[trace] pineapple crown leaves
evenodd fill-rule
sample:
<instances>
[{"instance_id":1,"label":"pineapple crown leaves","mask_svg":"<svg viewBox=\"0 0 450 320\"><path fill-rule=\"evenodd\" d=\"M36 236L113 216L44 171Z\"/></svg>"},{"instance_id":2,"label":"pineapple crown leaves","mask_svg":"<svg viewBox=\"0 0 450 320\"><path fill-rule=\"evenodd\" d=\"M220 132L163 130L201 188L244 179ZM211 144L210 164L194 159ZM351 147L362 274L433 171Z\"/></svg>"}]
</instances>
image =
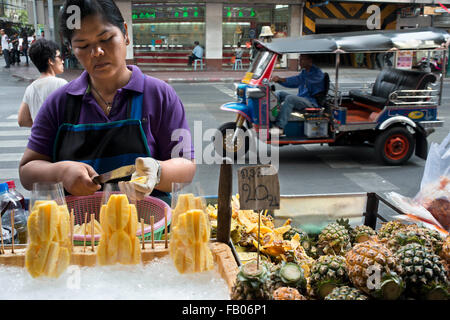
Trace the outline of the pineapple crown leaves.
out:
<instances>
[{"instance_id":1,"label":"pineapple crown leaves","mask_svg":"<svg viewBox=\"0 0 450 320\"><path fill-rule=\"evenodd\" d=\"M353 229L350 225L349 220L350 219L339 218L341 219L337 219L336 222L338 224L345 227L349 233L351 233Z\"/></svg>"},{"instance_id":2,"label":"pineapple crown leaves","mask_svg":"<svg viewBox=\"0 0 450 320\"><path fill-rule=\"evenodd\" d=\"M396 239L401 246L411 243L417 243L421 245L425 245L425 241L424 239L420 239L417 235L410 235L406 233L400 232L396 235Z\"/></svg>"}]
</instances>

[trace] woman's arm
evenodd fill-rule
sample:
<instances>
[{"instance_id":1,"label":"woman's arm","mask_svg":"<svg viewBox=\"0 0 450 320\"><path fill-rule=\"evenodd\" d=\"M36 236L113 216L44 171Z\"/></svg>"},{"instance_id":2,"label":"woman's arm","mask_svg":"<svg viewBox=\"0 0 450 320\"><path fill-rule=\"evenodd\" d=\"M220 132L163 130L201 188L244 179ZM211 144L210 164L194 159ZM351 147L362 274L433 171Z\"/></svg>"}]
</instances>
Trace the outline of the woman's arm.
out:
<instances>
[{"instance_id":1,"label":"woman's arm","mask_svg":"<svg viewBox=\"0 0 450 320\"><path fill-rule=\"evenodd\" d=\"M33 123L33 122L29 108L28 104L24 102L22 102L19 109L18 116L18 123L20 127L32 127Z\"/></svg>"},{"instance_id":2,"label":"woman's arm","mask_svg":"<svg viewBox=\"0 0 450 320\"><path fill-rule=\"evenodd\" d=\"M24 153L19 166L19 174L21 183L26 190L31 190L34 182L62 182L65 188L70 194L79 196L84 195L90 195L102 187L92 182L92 178L97 175L94 169L90 166L81 162L69 161L63 161L52 163L50 157L38 153L32 150L27 148Z\"/></svg>"},{"instance_id":3,"label":"woman's arm","mask_svg":"<svg viewBox=\"0 0 450 320\"><path fill-rule=\"evenodd\" d=\"M189 183L193 180L196 170L196 165L192 159L192 161L184 158L173 158L165 161L160 161L161 169L161 173L160 182L155 188L155 189L166 192L172 192L172 182L181 183Z\"/></svg>"}]
</instances>

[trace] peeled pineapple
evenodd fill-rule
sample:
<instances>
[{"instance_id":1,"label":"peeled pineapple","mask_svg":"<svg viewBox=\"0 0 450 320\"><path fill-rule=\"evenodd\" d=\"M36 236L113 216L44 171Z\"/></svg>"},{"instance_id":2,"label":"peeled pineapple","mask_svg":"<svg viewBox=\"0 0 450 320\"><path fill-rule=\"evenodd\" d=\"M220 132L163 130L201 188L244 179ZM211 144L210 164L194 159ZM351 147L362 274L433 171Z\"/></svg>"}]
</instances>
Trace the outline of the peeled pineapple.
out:
<instances>
[{"instance_id":1,"label":"peeled pineapple","mask_svg":"<svg viewBox=\"0 0 450 320\"><path fill-rule=\"evenodd\" d=\"M36 203L28 219L27 225L30 242L27 247L25 258L25 264L28 271L33 278L44 276L57 278L65 271L70 262L71 242L69 234L70 232L70 218L68 210L66 206L58 206L55 201L42 201Z\"/></svg>"},{"instance_id":2,"label":"peeled pineapple","mask_svg":"<svg viewBox=\"0 0 450 320\"><path fill-rule=\"evenodd\" d=\"M137 214L136 207L128 202L126 195L120 194L112 194L109 199L107 205L102 205L100 212L100 223L102 231L97 253L97 260L100 265L109 265L117 263L126 264L139 264L141 261L141 255L140 240L136 237L137 223Z\"/></svg>"},{"instance_id":3,"label":"peeled pineapple","mask_svg":"<svg viewBox=\"0 0 450 320\"><path fill-rule=\"evenodd\" d=\"M181 273L187 273L200 272L212 269L214 265L211 251L208 246L210 234L210 228L206 214L202 209L204 206L200 198L196 198L191 194L180 195L174 213L169 249L170 255L177 269Z\"/></svg>"}]
</instances>

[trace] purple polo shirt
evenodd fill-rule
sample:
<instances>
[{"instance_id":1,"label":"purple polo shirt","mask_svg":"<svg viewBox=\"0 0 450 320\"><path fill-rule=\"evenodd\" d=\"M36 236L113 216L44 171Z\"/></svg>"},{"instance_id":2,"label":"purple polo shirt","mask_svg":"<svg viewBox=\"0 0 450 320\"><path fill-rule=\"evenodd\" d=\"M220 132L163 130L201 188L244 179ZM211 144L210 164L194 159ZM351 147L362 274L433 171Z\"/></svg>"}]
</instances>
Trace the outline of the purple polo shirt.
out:
<instances>
[{"instance_id":1,"label":"purple polo shirt","mask_svg":"<svg viewBox=\"0 0 450 320\"><path fill-rule=\"evenodd\" d=\"M161 80L149 76L145 76L137 66L127 66L132 72L130 80L126 85L118 90L109 116L107 117L88 89L88 73L85 71L76 79L53 92L45 101L39 111L32 126L31 134L27 147L36 152L53 158L53 147L58 129L63 123L64 113L66 102L66 93L74 95L82 95L82 106L78 124L103 123L127 119L127 107L129 95L135 92L143 93L142 114L142 125L152 157L159 160L166 160L171 158L172 150L176 145L176 157L180 156L189 159L194 159L194 150L188 124L186 120L184 106L173 88ZM172 132L177 129L185 129L177 132L188 132L188 136L184 135L172 142Z\"/></svg>"}]
</instances>

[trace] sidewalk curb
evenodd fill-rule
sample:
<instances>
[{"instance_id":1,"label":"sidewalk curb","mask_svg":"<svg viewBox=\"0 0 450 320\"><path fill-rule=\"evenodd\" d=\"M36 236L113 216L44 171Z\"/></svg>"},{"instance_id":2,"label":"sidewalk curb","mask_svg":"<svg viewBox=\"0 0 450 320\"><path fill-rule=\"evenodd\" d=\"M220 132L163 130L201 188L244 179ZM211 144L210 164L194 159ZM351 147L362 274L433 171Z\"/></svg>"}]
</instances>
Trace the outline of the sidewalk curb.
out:
<instances>
[{"instance_id":1,"label":"sidewalk curb","mask_svg":"<svg viewBox=\"0 0 450 320\"><path fill-rule=\"evenodd\" d=\"M219 77L209 78L195 77L190 78L174 78L160 79L170 84L179 83L206 83L210 82L221 83L229 83L240 82L242 79L242 77L229 77L223 78ZM16 78L30 83L37 79L24 76L19 73L10 72L10 75ZM357 80L352 81L344 81L339 83L361 83ZM450 77L444 79L444 84L450 83ZM349 79L341 79L344 80L351 80Z\"/></svg>"},{"instance_id":2,"label":"sidewalk curb","mask_svg":"<svg viewBox=\"0 0 450 320\"><path fill-rule=\"evenodd\" d=\"M171 78L163 80L164 81L168 83L196 83L217 82L232 83L234 82L241 81L242 78L238 77L240 78L192 78L188 79L178 78Z\"/></svg>"}]
</instances>

